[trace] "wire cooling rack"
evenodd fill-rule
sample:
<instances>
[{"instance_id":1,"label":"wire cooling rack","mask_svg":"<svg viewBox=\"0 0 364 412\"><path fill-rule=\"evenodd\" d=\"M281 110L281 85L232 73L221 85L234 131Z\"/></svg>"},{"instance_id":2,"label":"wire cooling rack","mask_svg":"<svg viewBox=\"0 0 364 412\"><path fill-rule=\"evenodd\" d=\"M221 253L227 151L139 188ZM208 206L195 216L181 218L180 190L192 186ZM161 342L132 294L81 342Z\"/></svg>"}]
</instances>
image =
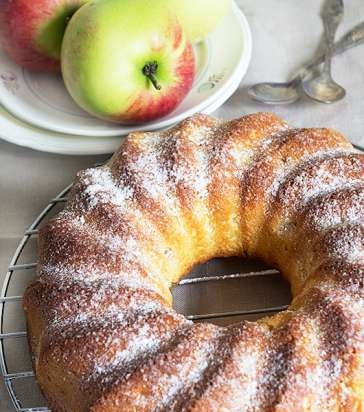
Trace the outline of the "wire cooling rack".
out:
<instances>
[{"instance_id":1,"label":"wire cooling rack","mask_svg":"<svg viewBox=\"0 0 364 412\"><path fill-rule=\"evenodd\" d=\"M198 268L173 288L174 301L176 310L185 314L188 319L199 322L207 320L220 324L228 324L244 319L254 319L286 309L290 296L289 287L281 277L277 277L278 271L263 267L261 263L254 263L245 264L242 272L241 263L233 260L227 270L219 260L213 263L208 263ZM28 351L27 342L27 334L21 304L23 290L35 276L36 260L36 252L34 251L31 260L25 251L30 243L37 240L39 226L55 214L67 200L67 196L72 184L61 192L53 199L49 203L26 231L18 246L7 270L0 298L0 365L5 384L15 411L30 412L41 412L50 411L37 386ZM19 283L19 276L23 287L22 291L18 294L14 293L15 288L12 283ZM192 292L199 289L199 299L191 299ZM268 295L273 298L273 302L268 303ZM227 302L228 307L223 306L223 302ZM238 269L240 273L230 271ZM224 294L229 297L224 300ZM245 297L242 296L245 289Z\"/></svg>"}]
</instances>

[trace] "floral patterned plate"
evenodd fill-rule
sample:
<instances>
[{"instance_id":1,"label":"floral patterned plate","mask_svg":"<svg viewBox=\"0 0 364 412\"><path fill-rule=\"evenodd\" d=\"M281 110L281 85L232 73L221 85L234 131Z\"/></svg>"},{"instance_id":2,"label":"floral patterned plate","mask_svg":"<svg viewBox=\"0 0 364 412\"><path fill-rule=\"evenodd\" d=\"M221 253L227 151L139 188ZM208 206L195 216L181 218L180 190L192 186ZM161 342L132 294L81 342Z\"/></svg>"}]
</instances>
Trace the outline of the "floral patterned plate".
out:
<instances>
[{"instance_id":1,"label":"floral patterned plate","mask_svg":"<svg viewBox=\"0 0 364 412\"><path fill-rule=\"evenodd\" d=\"M157 121L137 126L124 126L102 121L89 115L76 106L68 94L59 75L37 74L26 71L16 65L11 61L0 50L0 104L16 118L33 126L54 132L79 136L84 136L88 140L92 137L102 137L123 136L133 131L152 130L164 128L176 123L197 112L202 112L207 108L219 102L224 102L227 98L227 90L231 94L236 90L232 86L240 83L246 72L250 62L252 49L251 33L248 22L239 8L235 4L232 12L206 40L195 46L198 68L197 76L192 90L179 107L170 115Z\"/></svg>"}]
</instances>

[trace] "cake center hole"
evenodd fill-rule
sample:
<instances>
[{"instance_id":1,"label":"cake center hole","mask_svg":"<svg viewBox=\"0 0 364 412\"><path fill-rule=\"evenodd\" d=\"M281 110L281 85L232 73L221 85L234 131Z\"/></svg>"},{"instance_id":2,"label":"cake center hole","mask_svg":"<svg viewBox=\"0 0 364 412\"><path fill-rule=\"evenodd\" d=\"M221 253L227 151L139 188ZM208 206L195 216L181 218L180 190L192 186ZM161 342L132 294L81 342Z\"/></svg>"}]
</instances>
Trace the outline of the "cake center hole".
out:
<instances>
[{"instance_id":1,"label":"cake center hole","mask_svg":"<svg viewBox=\"0 0 364 412\"><path fill-rule=\"evenodd\" d=\"M187 277L183 279L180 285L176 285L172 290L174 302L174 309L197 322L206 321L221 325L227 325L238 322L244 319L254 321L260 318L271 315L285 309L292 299L289 283L275 270L270 268L260 261L237 258L213 259L204 264L195 267Z\"/></svg>"}]
</instances>

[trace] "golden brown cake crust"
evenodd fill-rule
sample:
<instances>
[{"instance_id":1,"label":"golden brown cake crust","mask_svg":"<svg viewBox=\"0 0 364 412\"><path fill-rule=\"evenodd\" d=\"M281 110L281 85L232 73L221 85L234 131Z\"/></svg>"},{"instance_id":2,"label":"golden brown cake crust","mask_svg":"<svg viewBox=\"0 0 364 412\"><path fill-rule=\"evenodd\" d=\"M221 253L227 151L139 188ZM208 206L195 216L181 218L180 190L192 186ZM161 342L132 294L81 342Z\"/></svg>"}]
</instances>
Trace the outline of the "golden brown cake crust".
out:
<instances>
[{"instance_id":1,"label":"golden brown cake crust","mask_svg":"<svg viewBox=\"0 0 364 412\"><path fill-rule=\"evenodd\" d=\"M338 133L329 129L292 129L282 120L269 113L260 113L225 122L203 115L193 116L169 131L131 134L107 164L78 173L65 210L40 230L38 280L27 289L24 300L31 349L38 381L54 411L133 412L304 412L364 412L364 158ZM291 283L294 298L288 310L255 323L245 322L225 328L207 324L193 324L171 308L170 286L187 273L192 266L218 256L255 256L278 268Z\"/></svg>"}]
</instances>

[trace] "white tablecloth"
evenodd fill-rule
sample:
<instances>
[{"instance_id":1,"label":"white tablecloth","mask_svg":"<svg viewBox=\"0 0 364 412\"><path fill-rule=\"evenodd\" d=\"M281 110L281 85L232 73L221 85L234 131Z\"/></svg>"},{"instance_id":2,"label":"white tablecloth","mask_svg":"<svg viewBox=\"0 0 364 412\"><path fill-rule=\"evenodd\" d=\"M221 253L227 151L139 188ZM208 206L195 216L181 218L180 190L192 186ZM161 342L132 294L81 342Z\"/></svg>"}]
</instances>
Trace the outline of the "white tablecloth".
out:
<instances>
[{"instance_id":1,"label":"white tablecloth","mask_svg":"<svg viewBox=\"0 0 364 412\"><path fill-rule=\"evenodd\" d=\"M276 107L266 106L250 101L247 96L245 88L249 85L259 81L268 80L284 81L303 63L309 59L319 44L322 33L322 25L319 17L320 1L314 0L297 1L293 0L238 0L252 27L254 46L252 63L247 76L237 93L217 112L218 116L229 119L248 113L258 111L274 111L295 126L327 126L336 128L355 142L363 142L364 110L364 46L349 51L343 56L336 58L333 66L334 78L347 89L347 99L332 106L326 106L304 99L294 105ZM0 141L0 281L20 236L50 198L56 194L71 181L76 171L105 159L105 156L83 157L71 157L46 154L22 148ZM345 20L339 32L341 34L364 18L364 5L362 0L345 0L346 12ZM5 412L13 410L2 387L0 377L0 411Z\"/></svg>"}]
</instances>

